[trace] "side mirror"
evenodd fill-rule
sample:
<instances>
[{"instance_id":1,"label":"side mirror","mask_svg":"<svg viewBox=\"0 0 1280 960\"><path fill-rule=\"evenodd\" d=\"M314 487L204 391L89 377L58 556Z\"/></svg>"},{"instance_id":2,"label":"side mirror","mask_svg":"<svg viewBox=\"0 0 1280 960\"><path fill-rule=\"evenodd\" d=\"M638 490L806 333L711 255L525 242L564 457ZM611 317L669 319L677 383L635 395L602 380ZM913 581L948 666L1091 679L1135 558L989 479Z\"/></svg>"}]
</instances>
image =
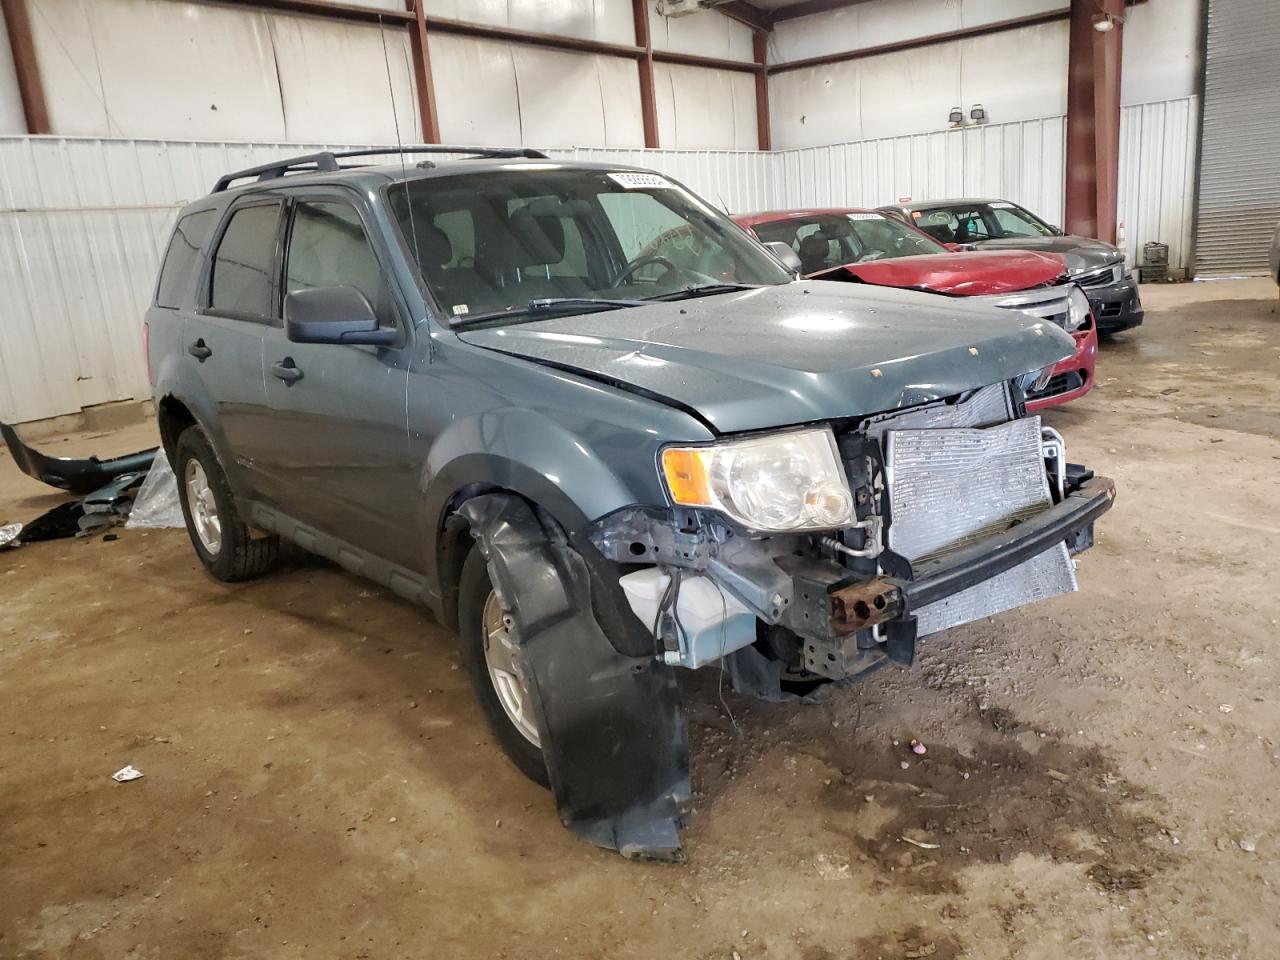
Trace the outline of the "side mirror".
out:
<instances>
[{"instance_id":1,"label":"side mirror","mask_svg":"<svg viewBox=\"0 0 1280 960\"><path fill-rule=\"evenodd\" d=\"M397 331L380 328L372 307L361 293L349 286L333 286L300 290L286 296L284 307L286 337L290 342L306 343L389 346L397 341Z\"/></svg>"},{"instance_id":2,"label":"side mirror","mask_svg":"<svg viewBox=\"0 0 1280 960\"><path fill-rule=\"evenodd\" d=\"M798 277L802 269L802 263L799 256L790 245L780 241L773 241L763 244L777 260L792 273Z\"/></svg>"},{"instance_id":3,"label":"side mirror","mask_svg":"<svg viewBox=\"0 0 1280 960\"><path fill-rule=\"evenodd\" d=\"M1049 228L1054 236L1061 236L1065 235L1063 230L1061 227L1054 225L1049 225Z\"/></svg>"}]
</instances>

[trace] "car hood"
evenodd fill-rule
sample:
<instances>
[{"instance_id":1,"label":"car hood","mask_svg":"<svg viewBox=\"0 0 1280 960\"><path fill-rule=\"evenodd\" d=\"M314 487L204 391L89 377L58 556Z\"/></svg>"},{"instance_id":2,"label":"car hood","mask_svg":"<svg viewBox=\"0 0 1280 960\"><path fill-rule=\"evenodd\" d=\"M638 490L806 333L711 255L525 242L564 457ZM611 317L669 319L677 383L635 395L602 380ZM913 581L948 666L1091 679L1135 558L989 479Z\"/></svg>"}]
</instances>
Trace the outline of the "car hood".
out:
<instances>
[{"instance_id":1,"label":"car hood","mask_svg":"<svg viewBox=\"0 0 1280 960\"><path fill-rule=\"evenodd\" d=\"M626 388L693 411L717 432L727 433L884 412L947 397L1050 365L1074 353L1074 341L1057 326L1021 313L918 292L823 281L802 281L697 299L459 331L463 342L543 363Z\"/></svg>"},{"instance_id":2,"label":"car hood","mask_svg":"<svg viewBox=\"0 0 1280 960\"><path fill-rule=\"evenodd\" d=\"M811 275L812 279L844 279L844 275L878 286L918 289L957 296L995 295L1020 291L1053 283L1066 272L1066 262L1060 254L1006 251L970 252L913 256L848 264Z\"/></svg>"},{"instance_id":3,"label":"car hood","mask_svg":"<svg viewBox=\"0 0 1280 960\"><path fill-rule=\"evenodd\" d=\"M984 251L993 250L1021 250L1058 253L1066 258L1069 273L1073 275L1080 272L1084 272L1121 261L1123 256L1117 247L1099 240L1075 235L1046 237L1024 237L993 239L974 244L975 249Z\"/></svg>"}]
</instances>

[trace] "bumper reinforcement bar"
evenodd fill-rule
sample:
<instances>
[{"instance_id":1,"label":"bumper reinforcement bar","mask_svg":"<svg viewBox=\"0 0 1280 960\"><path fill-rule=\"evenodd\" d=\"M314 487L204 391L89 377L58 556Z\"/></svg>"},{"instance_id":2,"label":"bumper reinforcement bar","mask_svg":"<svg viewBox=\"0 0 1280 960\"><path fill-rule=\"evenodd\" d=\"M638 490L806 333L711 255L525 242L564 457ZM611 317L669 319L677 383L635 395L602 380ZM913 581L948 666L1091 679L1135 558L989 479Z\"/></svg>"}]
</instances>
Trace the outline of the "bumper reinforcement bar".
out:
<instances>
[{"instance_id":1,"label":"bumper reinforcement bar","mask_svg":"<svg viewBox=\"0 0 1280 960\"><path fill-rule=\"evenodd\" d=\"M1081 484L1058 504L1022 523L910 568L908 577L881 576L873 580L837 589L830 594L833 632L844 634L911 615L916 610L1001 574L1060 542L1067 540L1111 508L1115 498L1115 483L1109 478L1096 476Z\"/></svg>"}]
</instances>

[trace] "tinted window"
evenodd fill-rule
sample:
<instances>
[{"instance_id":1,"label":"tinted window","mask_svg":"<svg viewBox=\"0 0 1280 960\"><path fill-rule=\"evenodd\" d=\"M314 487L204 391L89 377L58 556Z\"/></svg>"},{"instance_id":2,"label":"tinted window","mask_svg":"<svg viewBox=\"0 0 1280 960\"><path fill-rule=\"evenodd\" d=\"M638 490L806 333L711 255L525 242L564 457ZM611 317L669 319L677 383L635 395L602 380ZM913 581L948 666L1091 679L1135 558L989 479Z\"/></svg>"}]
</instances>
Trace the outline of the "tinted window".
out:
<instances>
[{"instance_id":1,"label":"tinted window","mask_svg":"<svg viewBox=\"0 0 1280 960\"><path fill-rule=\"evenodd\" d=\"M192 214L180 219L176 226L162 265L156 296L156 306L171 308L179 308L182 296L189 287L191 277L199 258L200 250L216 217L216 212L211 210Z\"/></svg>"},{"instance_id":2,"label":"tinted window","mask_svg":"<svg viewBox=\"0 0 1280 960\"><path fill-rule=\"evenodd\" d=\"M210 306L216 310L236 315L265 319L271 317L271 294L274 271L274 253L281 205L273 203L241 208L234 213L223 235L214 260Z\"/></svg>"},{"instance_id":3,"label":"tinted window","mask_svg":"<svg viewBox=\"0 0 1280 960\"><path fill-rule=\"evenodd\" d=\"M339 201L306 201L296 204L286 267L286 294L315 287L347 286L359 291L376 310L383 301L381 273L378 262L356 210L349 204Z\"/></svg>"}]
</instances>

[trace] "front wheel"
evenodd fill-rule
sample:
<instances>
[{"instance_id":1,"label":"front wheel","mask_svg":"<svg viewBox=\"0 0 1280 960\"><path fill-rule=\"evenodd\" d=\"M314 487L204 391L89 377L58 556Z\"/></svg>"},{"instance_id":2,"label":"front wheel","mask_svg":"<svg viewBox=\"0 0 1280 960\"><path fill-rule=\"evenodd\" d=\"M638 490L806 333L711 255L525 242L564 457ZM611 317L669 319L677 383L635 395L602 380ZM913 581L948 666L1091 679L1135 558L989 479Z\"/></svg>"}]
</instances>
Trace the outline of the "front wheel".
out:
<instances>
[{"instance_id":1,"label":"front wheel","mask_svg":"<svg viewBox=\"0 0 1280 960\"><path fill-rule=\"evenodd\" d=\"M464 563L459 586L459 621L463 657L486 719L504 752L526 776L545 787L549 782L540 742L531 688L520 664L515 641L511 634L509 615L504 611L491 583L486 562L479 549L473 547Z\"/></svg>"},{"instance_id":2,"label":"front wheel","mask_svg":"<svg viewBox=\"0 0 1280 960\"><path fill-rule=\"evenodd\" d=\"M213 449L198 426L190 426L182 432L174 447L174 470L177 480L180 502L193 547L206 570L219 580L233 582L250 579L264 574L275 564L279 548L279 538L273 535L256 537L240 517L229 484Z\"/></svg>"}]
</instances>

